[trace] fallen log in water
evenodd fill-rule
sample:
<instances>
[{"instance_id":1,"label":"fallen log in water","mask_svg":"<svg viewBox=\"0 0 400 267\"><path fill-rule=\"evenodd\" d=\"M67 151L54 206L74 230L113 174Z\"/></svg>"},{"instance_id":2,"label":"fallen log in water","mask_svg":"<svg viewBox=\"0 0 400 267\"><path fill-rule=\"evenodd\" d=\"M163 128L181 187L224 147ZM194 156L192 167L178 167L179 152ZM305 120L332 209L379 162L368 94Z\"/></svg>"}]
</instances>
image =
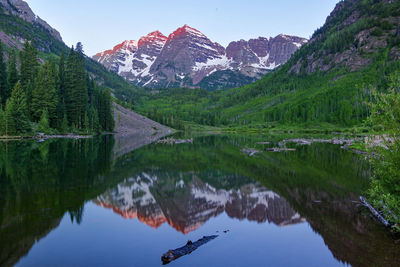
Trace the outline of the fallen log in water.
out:
<instances>
[{"instance_id":1,"label":"fallen log in water","mask_svg":"<svg viewBox=\"0 0 400 267\"><path fill-rule=\"evenodd\" d=\"M364 197L360 196L360 199L363 204L369 209L374 216L376 216L379 221L387 227L389 227L392 225L385 219L384 219L382 215L373 207L368 203Z\"/></svg>"},{"instance_id":2,"label":"fallen log in water","mask_svg":"<svg viewBox=\"0 0 400 267\"><path fill-rule=\"evenodd\" d=\"M161 259L163 263L163 265L165 265L183 256L191 253L195 250L201 246L218 237L217 235L212 235L214 236L205 236L197 241L193 243L193 242L189 240L185 246L178 248L174 250L170 250L162 255Z\"/></svg>"},{"instance_id":3,"label":"fallen log in water","mask_svg":"<svg viewBox=\"0 0 400 267\"><path fill-rule=\"evenodd\" d=\"M167 139L162 139L157 141L158 144L168 144L172 145L176 144L193 143L193 138L189 139L179 139L169 138L165 138Z\"/></svg>"},{"instance_id":4,"label":"fallen log in water","mask_svg":"<svg viewBox=\"0 0 400 267\"><path fill-rule=\"evenodd\" d=\"M241 152L245 154L246 154L250 155L248 156L251 157L256 154L261 152L255 149L247 148L243 148Z\"/></svg>"},{"instance_id":5,"label":"fallen log in water","mask_svg":"<svg viewBox=\"0 0 400 267\"><path fill-rule=\"evenodd\" d=\"M265 150L265 151L270 152L283 152L292 151L296 151L296 149L288 148L268 148L266 149Z\"/></svg>"}]
</instances>

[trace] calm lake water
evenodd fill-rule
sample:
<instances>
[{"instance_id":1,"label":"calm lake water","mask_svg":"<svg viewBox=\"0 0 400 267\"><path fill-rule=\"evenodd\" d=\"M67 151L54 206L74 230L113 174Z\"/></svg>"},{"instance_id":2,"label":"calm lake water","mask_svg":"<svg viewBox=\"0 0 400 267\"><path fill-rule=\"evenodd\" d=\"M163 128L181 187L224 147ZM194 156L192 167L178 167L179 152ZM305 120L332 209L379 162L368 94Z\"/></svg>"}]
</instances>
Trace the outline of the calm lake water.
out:
<instances>
[{"instance_id":1,"label":"calm lake water","mask_svg":"<svg viewBox=\"0 0 400 267\"><path fill-rule=\"evenodd\" d=\"M48 140L42 143L31 141L0 143L0 266L160 266L162 253L183 246L189 240L196 241L204 236L217 235L219 236L190 254L171 262L169 266L388 266L400 266L400 246L358 203L358 198L367 189L370 169L363 157L330 144L314 144L310 146L289 145L297 151L279 153L263 152L250 157L240 151L247 147L260 149L275 146L282 136L236 136L197 137L192 144L169 145L155 144L139 147L137 140L118 140L111 136L85 140ZM256 145L262 141L269 141L270 145Z\"/></svg>"}]
</instances>

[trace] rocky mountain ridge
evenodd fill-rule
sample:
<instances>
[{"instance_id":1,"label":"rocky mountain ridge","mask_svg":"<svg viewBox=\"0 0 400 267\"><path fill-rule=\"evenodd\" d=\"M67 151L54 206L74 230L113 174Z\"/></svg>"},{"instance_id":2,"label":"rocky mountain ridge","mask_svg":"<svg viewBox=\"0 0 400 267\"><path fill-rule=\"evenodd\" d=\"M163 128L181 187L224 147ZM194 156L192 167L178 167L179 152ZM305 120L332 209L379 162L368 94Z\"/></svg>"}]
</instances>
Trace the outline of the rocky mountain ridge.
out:
<instances>
[{"instance_id":1,"label":"rocky mountain ridge","mask_svg":"<svg viewBox=\"0 0 400 267\"><path fill-rule=\"evenodd\" d=\"M391 0L381 0L373 1L374 8L367 1L355 0L340 1L331 13L327 18L324 26L316 30L309 42L309 45L293 60L289 72L297 74L304 70L308 75L318 71L327 72L335 68L340 67L348 68L350 72L358 71L364 67L370 65L374 60L372 56L378 54L381 50L389 48L388 53L388 57L393 61L400 59L400 50L398 46L400 37L400 11L396 10L395 1ZM381 11L390 6L391 4L393 8L391 16L388 12ZM302 66L307 66L302 71Z\"/></svg>"},{"instance_id":2,"label":"rocky mountain ridge","mask_svg":"<svg viewBox=\"0 0 400 267\"><path fill-rule=\"evenodd\" d=\"M307 39L282 34L270 39L262 37L247 41L243 40L232 42L225 48L221 45L212 41L199 31L187 25L185 25L172 33L167 37L158 31L153 32L137 41L125 41L111 49L95 55L93 59L103 64L106 68L115 72L136 85L153 88L170 87L206 87L210 83L219 84L223 87L232 87L240 85L240 81L250 82L260 78L269 71L285 63L303 44L307 43ZM209 78L213 73L230 71L228 77L217 80ZM231 80L233 74L239 77L238 82L227 84L227 80ZM204 78L208 78L206 83L202 82Z\"/></svg>"},{"instance_id":3,"label":"rocky mountain ridge","mask_svg":"<svg viewBox=\"0 0 400 267\"><path fill-rule=\"evenodd\" d=\"M26 21L26 22L39 25L48 31L53 37L59 41L62 41L62 38L59 32L53 28L45 21L35 14L33 12L29 6L25 1L21 0L0 0L0 7L2 7L3 11L7 13L8 14L16 16Z\"/></svg>"}]
</instances>

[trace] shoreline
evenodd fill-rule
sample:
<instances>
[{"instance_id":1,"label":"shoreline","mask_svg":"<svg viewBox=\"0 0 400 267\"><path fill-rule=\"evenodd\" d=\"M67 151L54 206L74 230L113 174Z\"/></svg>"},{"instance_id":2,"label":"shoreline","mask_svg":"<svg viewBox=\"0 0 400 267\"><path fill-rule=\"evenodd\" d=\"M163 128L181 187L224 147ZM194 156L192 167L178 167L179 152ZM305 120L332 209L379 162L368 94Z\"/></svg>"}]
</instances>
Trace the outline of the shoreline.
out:
<instances>
[{"instance_id":1,"label":"shoreline","mask_svg":"<svg viewBox=\"0 0 400 267\"><path fill-rule=\"evenodd\" d=\"M93 135L87 135L69 134L61 134L57 135L44 135L24 136L0 136L0 142L3 141L9 141L28 140L37 140L58 139L85 139L92 138L95 136Z\"/></svg>"}]
</instances>

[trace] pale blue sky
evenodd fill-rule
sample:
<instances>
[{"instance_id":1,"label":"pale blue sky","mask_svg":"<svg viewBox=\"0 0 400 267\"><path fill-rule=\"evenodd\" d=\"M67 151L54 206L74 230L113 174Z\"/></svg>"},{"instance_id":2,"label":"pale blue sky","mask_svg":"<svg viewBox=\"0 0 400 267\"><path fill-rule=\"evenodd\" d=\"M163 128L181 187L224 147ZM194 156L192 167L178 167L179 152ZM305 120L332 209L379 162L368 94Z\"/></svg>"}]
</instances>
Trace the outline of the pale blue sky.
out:
<instances>
[{"instance_id":1,"label":"pale blue sky","mask_svg":"<svg viewBox=\"0 0 400 267\"><path fill-rule=\"evenodd\" d=\"M135 40L157 29L167 36L178 27L186 24L199 30L212 40L225 46L231 41L254 38L260 36L269 37L284 33L309 38L318 27L322 26L326 18L339 0L216 0L85 0L26 0L35 13L59 31L67 45L72 45L79 41L83 43L86 54L91 55L110 48L125 40Z\"/></svg>"}]
</instances>

